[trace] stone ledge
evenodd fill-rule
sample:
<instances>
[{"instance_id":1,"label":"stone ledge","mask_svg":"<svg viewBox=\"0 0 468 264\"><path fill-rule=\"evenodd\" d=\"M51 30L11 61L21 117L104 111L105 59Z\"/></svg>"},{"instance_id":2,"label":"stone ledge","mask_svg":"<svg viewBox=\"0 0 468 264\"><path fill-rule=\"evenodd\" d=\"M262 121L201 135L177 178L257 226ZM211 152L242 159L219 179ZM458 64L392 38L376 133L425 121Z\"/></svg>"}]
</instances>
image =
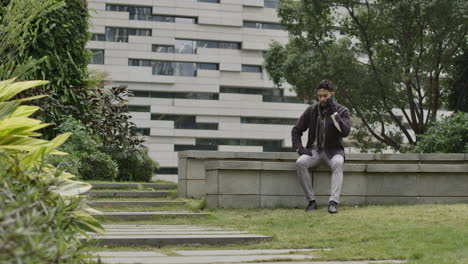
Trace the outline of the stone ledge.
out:
<instances>
[{"instance_id":1,"label":"stone ledge","mask_svg":"<svg viewBox=\"0 0 468 264\"><path fill-rule=\"evenodd\" d=\"M182 151L178 153L180 159L184 158L201 159L232 159L265 160L274 160L281 161L296 160L299 156L294 152L235 152L213 151L199 151L192 150L188 151ZM458 153L426 153L420 154L416 153L392 154L378 154L356 153L346 154L346 160L353 161L419 161L417 160L424 161L432 160L439 161L468 161L468 154Z\"/></svg>"}]
</instances>

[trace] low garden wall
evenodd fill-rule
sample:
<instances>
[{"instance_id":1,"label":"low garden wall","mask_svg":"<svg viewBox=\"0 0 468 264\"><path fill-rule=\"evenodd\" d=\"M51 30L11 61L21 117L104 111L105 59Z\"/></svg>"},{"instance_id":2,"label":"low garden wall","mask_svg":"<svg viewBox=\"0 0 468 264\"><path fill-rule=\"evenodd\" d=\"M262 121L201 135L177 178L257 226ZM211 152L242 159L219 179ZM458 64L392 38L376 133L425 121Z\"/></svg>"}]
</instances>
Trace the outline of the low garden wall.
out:
<instances>
[{"instance_id":1,"label":"low garden wall","mask_svg":"<svg viewBox=\"0 0 468 264\"><path fill-rule=\"evenodd\" d=\"M303 207L306 201L296 175L295 161L299 156L295 153L259 153L199 151L179 151L179 197L190 198L206 197L207 207L238 208L281 207ZM385 204L414 203L449 203L468 202L468 154L348 154L345 162L341 204ZM327 204L330 184L330 171L325 165L321 165L311 172L314 177L314 189L318 204Z\"/></svg>"}]
</instances>

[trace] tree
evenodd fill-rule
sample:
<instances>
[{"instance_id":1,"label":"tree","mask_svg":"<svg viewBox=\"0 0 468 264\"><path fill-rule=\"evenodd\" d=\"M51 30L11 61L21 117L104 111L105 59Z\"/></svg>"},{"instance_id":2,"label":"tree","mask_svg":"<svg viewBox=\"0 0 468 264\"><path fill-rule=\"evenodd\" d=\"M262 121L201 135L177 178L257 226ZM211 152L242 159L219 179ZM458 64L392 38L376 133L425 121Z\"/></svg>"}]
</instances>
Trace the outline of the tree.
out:
<instances>
[{"instance_id":1,"label":"tree","mask_svg":"<svg viewBox=\"0 0 468 264\"><path fill-rule=\"evenodd\" d=\"M455 59L453 67L453 73L451 77L450 83L449 105L450 109L456 111L460 111L468 113L468 47L465 47L464 52Z\"/></svg>"},{"instance_id":2,"label":"tree","mask_svg":"<svg viewBox=\"0 0 468 264\"><path fill-rule=\"evenodd\" d=\"M465 14L468 7L468 2L460 0L438 0L434 1L414 0L376 1L338 0L282 0L278 12L282 24L290 35L290 41L284 46L278 43L273 43L267 53L265 67L270 77L278 86L286 82L292 85L299 96L306 98L314 97L313 85L325 77L334 80L338 88L337 98L361 120L354 134L360 147L369 148L368 142L376 140L386 146L401 151L405 148L401 140L402 135L413 146L417 141L416 135L424 134L431 122L436 120L438 109L442 107L447 95L447 82L444 77L450 73L449 68L454 57L461 52L461 47L465 43L468 30L468 21Z\"/></svg>"},{"instance_id":3,"label":"tree","mask_svg":"<svg viewBox=\"0 0 468 264\"><path fill-rule=\"evenodd\" d=\"M88 31L90 23L86 0L16 0L14 1L0 1L0 36L1 40L0 49L0 79L16 78L20 80L47 79L50 83L35 90L21 94L20 97L26 97L41 94L49 94L46 99L36 102L42 108L38 115L44 121L58 123L61 115L71 115L78 119L87 111L86 100L93 92L89 87L90 78L87 68L92 53L85 47L90 35ZM54 137L53 129L46 129L45 133L48 138Z\"/></svg>"}]
</instances>

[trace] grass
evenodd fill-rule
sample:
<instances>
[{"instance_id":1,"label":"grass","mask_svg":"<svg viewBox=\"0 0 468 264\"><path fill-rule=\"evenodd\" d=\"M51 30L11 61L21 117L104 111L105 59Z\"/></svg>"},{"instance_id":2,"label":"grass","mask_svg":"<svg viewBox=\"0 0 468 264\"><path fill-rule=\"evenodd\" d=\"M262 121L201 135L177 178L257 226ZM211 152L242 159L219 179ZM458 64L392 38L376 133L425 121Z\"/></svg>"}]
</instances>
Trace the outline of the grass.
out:
<instances>
[{"instance_id":1,"label":"grass","mask_svg":"<svg viewBox=\"0 0 468 264\"><path fill-rule=\"evenodd\" d=\"M145 182L139 181L141 182L135 181L84 181L90 184L176 184L175 182L160 180L156 180L154 181L149 182Z\"/></svg>"},{"instance_id":2,"label":"grass","mask_svg":"<svg viewBox=\"0 0 468 264\"><path fill-rule=\"evenodd\" d=\"M457 205L421 205L399 206L368 206L354 207L340 206L340 212L336 215L327 214L325 206L314 212L306 213L301 209L214 209L206 210L211 216L200 218L169 218L139 221L116 222L103 220L104 224L123 224L127 223L136 224L182 224L205 225L221 225L247 231L252 233L273 236L273 242L253 244L241 244L226 246L172 246L164 247L165 250L178 249L220 249L301 248L333 248L333 250L314 252L324 260L398 259L407 259L408 263L421 264L468 264L468 204L459 204ZM112 248L111 250L156 250L148 247ZM110 250L99 247L91 247L90 250Z\"/></svg>"}]
</instances>

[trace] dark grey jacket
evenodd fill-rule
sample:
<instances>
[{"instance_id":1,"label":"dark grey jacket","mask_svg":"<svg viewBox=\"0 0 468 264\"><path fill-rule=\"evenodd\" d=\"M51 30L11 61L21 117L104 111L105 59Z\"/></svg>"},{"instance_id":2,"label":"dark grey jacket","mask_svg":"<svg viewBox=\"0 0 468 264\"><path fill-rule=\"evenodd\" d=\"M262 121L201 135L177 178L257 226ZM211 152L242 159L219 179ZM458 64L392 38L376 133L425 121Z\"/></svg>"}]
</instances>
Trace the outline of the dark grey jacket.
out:
<instances>
[{"instance_id":1,"label":"dark grey jacket","mask_svg":"<svg viewBox=\"0 0 468 264\"><path fill-rule=\"evenodd\" d=\"M350 111L342 105L336 103L337 114L335 118L341 129L341 132L336 128L330 116L326 116L325 123L325 133L324 150L326 153L328 158L331 159L334 155L339 154L345 156L342 138L346 137L350 134L351 126ZM308 130L308 140L306 148L311 149L317 135L316 134L317 123L319 119L319 102L308 107L296 123L291 132L292 138L292 143L294 151L303 146L301 138L304 131Z\"/></svg>"}]
</instances>

